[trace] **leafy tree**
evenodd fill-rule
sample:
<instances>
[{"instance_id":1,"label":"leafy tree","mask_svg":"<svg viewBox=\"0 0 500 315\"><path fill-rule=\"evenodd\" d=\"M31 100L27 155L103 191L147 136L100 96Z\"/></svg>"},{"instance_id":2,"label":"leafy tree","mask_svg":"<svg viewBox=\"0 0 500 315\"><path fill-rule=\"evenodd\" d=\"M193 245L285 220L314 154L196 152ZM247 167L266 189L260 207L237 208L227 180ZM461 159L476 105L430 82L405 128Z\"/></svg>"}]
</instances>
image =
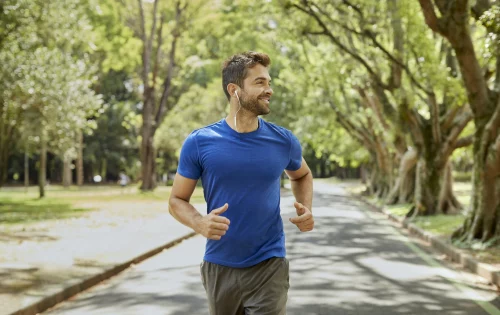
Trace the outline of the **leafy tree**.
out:
<instances>
[{"instance_id":1,"label":"leafy tree","mask_svg":"<svg viewBox=\"0 0 500 315\"><path fill-rule=\"evenodd\" d=\"M2 74L2 127L11 126L0 146L1 156L8 156L11 151L10 142L15 131L23 124L39 126L35 140L39 143L41 155L39 175L40 197L44 196L44 190L46 174L46 153L48 149L59 154L68 151L75 141L76 135L80 130L89 126L86 117L93 114L100 105L100 100L90 88L91 83L92 69L86 55L88 41L91 35L91 30L79 0L71 0L57 5L57 10L52 1L2 1L2 14L6 17L5 21L13 22L2 27L0 54L5 62ZM2 179L5 180L5 175L1 174Z\"/></svg>"},{"instance_id":2,"label":"leafy tree","mask_svg":"<svg viewBox=\"0 0 500 315\"><path fill-rule=\"evenodd\" d=\"M500 9L488 0L479 0L472 3L466 0L445 1L437 0L418 0L426 23L430 29L444 37L450 44L457 58L461 76L465 87L475 126L473 150L474 159L473 178L473 192L471 206L468 217L464 224L455 234L458 239L470 242L476 240L484 242L498 238L500 234L500 96L499 92L500 76L500 64L498 38L500 34L498 26ZM488 32L488 42L481 46L474 37L471 27L470 15L479 20ZM485 74L483 67L488 69Z\"/></svg>"},{"instance_id":3,"label":"leafy tree","mask_svg":"<svg viewBox=\"0 0 500 315\"><path fill-rule=\"evenodd\" d=\"M365 109L363 119L356 119L357 123L348 123L343 112L337 111L346 130L356 130L364 135L360 140L375 153L374 158L377 162L376 172L382 173L374 182L384 183L379 196L385 196L392 186L391 199L403 201L411 197L410 189L401 189L404 183L415 183L415 209L417 213L426 215L443 212L455 212L459 205L452 192L449 159L454 149L471 143L469 139L457 139L472 117L464 104L464 98L453 72L453 55L443 46L437 49L433 38L427 35L420 25L412 6L391 0L370 5L365 1L345 1L338 6L325 1L292 1L290 6L308 15L312 19L306 23L305 34L324 37L330 41L338 50L351 58L361 69L349 68L349 78L344 78L347 83L340 90L354 89L359 94L358 101ZM399 178L394 182L392 175L397 160L401 162ZM410 173L415 163L418 158L416 179L401 177ZM406 150L408 138L412 142L414 150ZM403 138L405 127L410 127L408 136ZM394 149L386 150L391 141ZM345 102L352 102L357 100L350 98Z\"/></svg>"}]
</instances>

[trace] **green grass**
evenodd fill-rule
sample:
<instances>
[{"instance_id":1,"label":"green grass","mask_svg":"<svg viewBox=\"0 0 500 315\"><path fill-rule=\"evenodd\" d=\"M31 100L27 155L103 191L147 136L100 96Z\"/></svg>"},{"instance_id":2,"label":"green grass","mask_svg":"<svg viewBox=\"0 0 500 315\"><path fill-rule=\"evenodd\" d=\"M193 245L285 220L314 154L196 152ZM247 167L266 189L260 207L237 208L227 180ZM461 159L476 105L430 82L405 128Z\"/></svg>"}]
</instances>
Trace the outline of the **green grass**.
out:
<instances>
[{"instance_id":1,"label":"green grass","mask_svg":"<svg viewBox=\"0 0 500 315\"><path fill-rule=\"evenodd\" d=\"M393 215L401 217L403 217L409 212L412 205L410 204L398 204L394 205L389 205L385 206L385 210Z\"/></svg>"},{"instance_id":2,"label":"green grass","mask_svg":"<svg viewBox=\"0 0 500 315\"><path fill-rule=\"evenodd\" d=\"M142 202L146 203L151 201L168 202L171 187L161 186L151 192L142 193L137 187L130 186L123 189L116 186L84 186L80 188L75 186L65 189L61 186L49 186L46 192L46 197L42 199L38 199L38 191L37 187L30 187L27 192L22 188L2 188L0 191L0 224L15 224L67 218L80 216L85 213L93 210L81 206L82 203L103 204L101 208L105 208L106 203L121 202ZM191 199L190 203L205 203L202 188L197 187L194 192Z\"/></svg>"},{"instance_id":3,"label":"green grass","mask_svg":"<svg viewBox=\"0 0 500 315\"><path fill-rule=\"evenodd\" d=\"M438 215L426 217L416 217L412 223L413 223L423 229L430 232L435 235L443 236L447 236L452 234L456 229L462 225L465 219L463 215L457 214L459 215Z\"/></svg>"},{"instance_id":4,"label":"green grass","mask_svg":"<svg viewBox=\"0 0 500 315\"><path fill-rule=\"evenodd\" d=\"M83 209L72 206L71 203L65 202L54 198L40 199L27 198L23 200L22 198L11 199L4 197L0 197L0 223L5 224L11 224L33 222L39 221L59 219L78 216L90 210L91 209Z\"/></svg>"}]
</instances>

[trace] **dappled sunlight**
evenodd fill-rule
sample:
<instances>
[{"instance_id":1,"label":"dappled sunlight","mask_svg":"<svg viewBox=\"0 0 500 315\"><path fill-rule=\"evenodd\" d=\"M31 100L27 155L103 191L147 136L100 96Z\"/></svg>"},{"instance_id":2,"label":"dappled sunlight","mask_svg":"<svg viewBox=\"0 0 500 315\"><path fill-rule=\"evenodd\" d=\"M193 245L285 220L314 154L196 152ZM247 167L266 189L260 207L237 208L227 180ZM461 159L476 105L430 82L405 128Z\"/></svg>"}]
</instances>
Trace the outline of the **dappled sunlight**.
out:
<instances>
[{"instance_id":1,"label":"dappled sunlight","mask_svg":"<svg viewBox=\"0 0 500 315\"><path fill-rule=\"evenodd\" d=\"M316 215L315 231L307 233L299 233L291 226L286 225L287 233L287 250L291 268L290 280L291 284L288 309L290 314L416 314L438 312L444 314L478 314L482 312L470 299L475 297L458 289L448 280L464 282L456 273L448 269L429 266L414 252L406 245L404 237L394 232L389 222L383 216L376 213L365 214L354 202L336 196L332 198L315 198L314 209L321 209L326 215ZM496 298L495 292L484 292L479 300L491 301Z\"/></svg>"},{"instance_id":2,"label":"dappled sunlight","mask_svg":"<svg viewBox=\"0 0 500 315\"><path fill-rule=\"evenodd\" d=\"M100 314L105 315L128 314L154 314L177 315L191 314L198 315L207 314L207 307L205 294L201 282L199 270L205 243L205 238L198 236L178 245L138 265L134 266L126 272L107 281L95 288L79 295L77 300L60 306L47 314L55 314L73 315L82 314Z\"/></svg>"},{"instance_id":3,"label":"dappled sunlight","mask_svg":"<svg viewBox=\"0 0 500 315\"><path fill-rule=\"evenodd\" d=\"M290 262L290 286L287 315L350 314L421 314L432 313L464 315L482 313L472 300L493 301L497 293L472 289L470 293L457 288L446 279L464 284L472 284L459 274L444 268L431 267L406 245L407 240L395 231L383 216L363 210L365 206L338 191L330 195L324 188L322 193L315 194L313 211L316 223L314 231L302 233L286 219L294 214L293 197L286 192L281 204L286 237L287 255ZM46 314L57 315L99 314L103 315L130 314L207 315L207 305L205 293L201 282L200 267L206 240L199 235L130 268L125 272L78 296L70 302L65 303ZM53 257L46 261L52 268L32 269L35 264L17 268L18 285L31 285L33 294L42 294L36 290L41 275L46 279L60 281L65 277L79 278L75 270L86 272L103 268L124 258L122 253L154 247L153 240L164 243L168 234L183 227L163 212L161 203L152 203L153 207L145 209L142 217L133 210L137 205L130 202L130 215L114 220L126 203L116 203L106 212L98 213L56 226L47 234L57 239L45 242ZM93 232L91 238L78 228L77 222L90 226ZM43 248L44 242L39 243L23 241L24 247L32 249L37 244ZM0 280L13 270L6 267L0 271ZM140 236L141 242L130 242L130 235ZM70 239L80 245L73 247L63 239ZM202 206L198 210L205 213L206 207ZM42 265L39 259L35 266ZM64 271L72 269L73 274Z\"/></svg>"},{"instance_id":4,"label":"dappled sunlight","mask_svg":"<svg viewBox=\"0 0 500 315\"><path fill-rule=\"evenodd\" d=\"M455 275L450 271L444 268L439 268L397 261L393 261L379 257L373 256L371 257L365 257L358 260L360 264L373 271L390 279L398 281L408 281L408 282L424 280L436 276L443 276L446 278L455 278Z\"/></svg>"}]
</instances>

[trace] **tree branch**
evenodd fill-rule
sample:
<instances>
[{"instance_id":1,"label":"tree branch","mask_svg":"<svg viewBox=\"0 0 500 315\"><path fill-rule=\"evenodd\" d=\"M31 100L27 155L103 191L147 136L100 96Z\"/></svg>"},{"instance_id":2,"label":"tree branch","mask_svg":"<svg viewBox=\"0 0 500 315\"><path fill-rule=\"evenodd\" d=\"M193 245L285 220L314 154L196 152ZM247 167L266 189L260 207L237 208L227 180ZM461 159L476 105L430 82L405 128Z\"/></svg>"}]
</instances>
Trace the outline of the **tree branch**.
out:
<instances>
[{"instance_id":1,"label":"tree branch","mask_svg":"<svg viewBox=\"0 0 500 315\"><path fill-rule=\"evenodd\" d=\"M168 110L174 106L172 105L167 106L167 102L171 91L172 85L172 80L175 67L176 66L175 59L177 42L181 34L181 20L182 14L186 8L188 3L182 8L180 4L180 0L176 1L176 18L175 16L176 23L172 33L173 39L172 37L171 47L169 55L169 65L167 71L167 75L164 81L163 86L163 90L159 106L156 113L155 121L157 127L161 124Z\"/></svg>"},{"instance_id":2,"label":"tree branch","mask_svg":"<svg viewBox=\"0 0 500 315\"><path fill-rule=\"evenodd\" d=\"M473 143L474 137L475 136L471 135L466 137L460 138L456 141L454 145L453 150L471 145Z\"/></svg>"},{"instance_id":3,"label":"tree branch","mask_svg":"<svg viewBox=\"0 0 500 315\"><path fill-rule=\"evenodd\" d=\"M448 129L450 129L457 114L462 112L465 106L454 106L446 112L444 116L442 116L441 123L441 129L446 133Z\"/></svg>"},{"instance_id":4,"label":"tree branch","mask_svg":"<svg viewBox=\"0 0 500 315\"><path fill-rule=\"evenodd\" d=\"M356 126L342 113L338 109L331 98L328 102L331 108L335 111L337 120L348 133L356 139L359 143L368 147L374 147L375 145L374 140L369 137L369 133L360 129Z\"/></svg>"},{"instance_id":5,"label":"tree branch","mask_svg":"<svg viewBox=\"0 0 500 315\"><path fill-rule=\"evenodd\" d=\"M439 120L439 110L435 94L433 93L432 93L428 95L428 103L430 107L431 120L432 128L432 132L434 140L434 142L438 144L441 143L441 130Z\"/></svg>"},{"instance_id":6,"label":"tree branch","mask_svg":"<svg viewBox=\"0 0 500 315\"><path fill-rule=\"evenodd\" d=\"M369 39L373 42L374 46L380 49L389 59L393 65L393 70L391 76L391 83L389 88L390 90L399 87L401 74L398 75L398 70L404 69L413 83L418 87L427 93L431 93L422 86L414 76L406 64L405 64L386 49L382 44L378 42L374 34L367 30L360 32L353 29L340 22L335 20L326 12L315 4L312 4L316 9L332 23L338 25L343 29L349 32ZM309 7L309 9L303 8L298 5L293 5L297 8L309 15L314 17L324 30L320 32L307 32L311 34L322 35L326 35L331 38L333 36L328 28L316 13ZM394 20L392 22L394 30L394 44L399 53L402 53L403 45L399 43L400 39L398 36L402 36L402 30L398 31L400 28ZM348 49L346 46L340 47L352 56L357 55L361 60L361 57ZM376 73L371 68L367 71L371 73ZM335 44L339 45L340 41L337 39ZM396 78L400 78L395 82L393 82Z\"/></svg>"},{"instance_id":7,"label":"tree branch","mask_svg":"<svg viewBox=\"0 0 500 315\"><path fill-rule=\"evenodd\" d=\"M447 37L447 32L445 28L444 28L442 24L443 24L442 20L438 18L435 12L434 3L433 5L432 0L419 0L419 2L423 12L426 24L435 32Z\"/></svg>"},{"instance_id":8,"label":"tree branch","mask_svg":"<svg viewBox=\"0 0 500 315\"><path fill-rule=\"evenodd\" d=\"M366 29L363 33L370 39L371 39L375 46L379 48L393 63L394 64L399 66L403 68L408 75L413 84L428 94L432 92L423 87L415 78L414 76L406 64L403 63L395 57L381 44L377 41L373 33L367 30Z\"/></svg>"},{"instance_id":9,"label":"tree branch","mask_svg":"<svg viewBox=\"0 0 500 315\"><path fill-rule=\"evenodd\" d=\"M472 119L473 117L472 112L468 111L464 113L455 121L454 126L448 135L446 140L440 150L444 153L440 155L443 159L447 159L452 153L456 146L457 139L463 130Z\"/></svg>"},{"instance_id":10,"label":"tree branch","mask_svg":"<svg viewBox=\"0 0 500 315\"><path fill-rule=\"evenodd\" d=\"M348 6L354 9L363 20L364 18L363 14L360 8L354 4L353 5L350 1L346 0L342 0L343 3Z\"/></svg>"},{"instance_id":11,"label":"tree branch","mask_svg":"<svg viewBox=\"0 0 500 315\"><path fill-rule=\"evenodd\" d=\"M388 4L391 15L391 24L393 32L393 50L397 55L398 60L402 59L404 55L404 44L403 40L405 35L402 26L401 21L401 17L399 13L397 0L389 0ZM401 85L403 68L396 63L392 62L391 67L391 76L389 82L392 88L399 88Z\"/></svg>"},{"instance_id":12,"label":"tree branch","mask_svg":"<svg viewBox=\"0 0 500 315\"><path fill-rule=\"evenodd\" d=\"M143 1L141 0L137 0L138 2L140 21L140 33L141 39L143 43L143 50L142 57L143 61L142 78L145 92L147 90L149 85L148 82L148 76L149 70L145 63L147 63L149 58L147 56L147 35L145 29L145 22L143 5Z\"/></svg>"},{"instance_id":13,"label":"tree branch","mask_svg":"<svg viewBox=\"0 0 500 315\"><path fill-rule=\"evenodd\" d=\"M292 6L312 17L316 20L323 30L326 36L336 45L342 50L347 53L356 60L361 63L370 74L377 82L379 84L385 88L388 87L382 81L380 77L364 59L360 56L356 54L339 41L329 30L322 20L316 13L309 9L304 8L297 4L292 4ZM309 3L306 0L305 3Z\"/></svg>"},{"instance_id":14,"label":"tree branch","mask_svg":"<svg viewBox=\"0 0 500 315\"><path fill-rule=\"evenodd\" d=\"M165 16L163 13L160 20L160 26L158 30L157 39L157 43L155 61L153 68L153 72L152 89L155 90L156 83L159 69L160 58L162 54L161 53L161 49L163 42L163 26L165 22Z\"/></svg>"},{"instance_id":15,"label":"tree branch","mask_svg":"<svg viewBox=\"0 0 500 315\"><path fill-rule=\"evenodd\" d=\"M144 65L146 66L148 75L149 75L151 60L150 62L150 57L152 53L154 37L155 35L157 20L157 12L158 4L159 0L154 0L154 6L153 10L152 17L153 22L151 27L150 36L147 43L147 57L148 55L147 63ZM146 42L143 44L146 45Z\"/></svg>"},{"instance_id":16,"label":"tree branch","mask_svg":"<svg viewBox=\"0 0 500 315\"><path fill-rule=\"evenodd\" d=\"M376 116L383 127L388 132L390 128L386 120L382 114L380 109L380 105L377 98L374 96L370 96L366 94L365 90L360 87L356 87L356 89L361 97L365 100L366 104L373 110Z\"/></svg>"}]
</instances>

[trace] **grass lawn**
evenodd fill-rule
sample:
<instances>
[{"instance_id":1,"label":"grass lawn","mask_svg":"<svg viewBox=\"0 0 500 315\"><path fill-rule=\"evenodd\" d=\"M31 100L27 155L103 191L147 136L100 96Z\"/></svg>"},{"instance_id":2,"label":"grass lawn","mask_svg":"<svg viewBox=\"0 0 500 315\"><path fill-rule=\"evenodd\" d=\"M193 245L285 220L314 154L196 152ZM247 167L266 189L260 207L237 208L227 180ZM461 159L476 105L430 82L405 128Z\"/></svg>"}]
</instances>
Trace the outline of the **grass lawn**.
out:
<instances>
[{"instance_id":1,"label":"grass lawn","mask_svg":"<svg viewBox=\"0 0 500 315\"><path fill-rule=\"evenodd\" d=\"M76 217L93 210L80 204L86 203L99 204L101 208L105 208L107 203L120 202L167 202L170 195L170 191L171 187L161 186L156 189L152 192L142 193L137 187L131 186L126 188L122 188L117 186L103 186L91 185L80 187L75 186L65 189L61 186L47 186L46 194L46 198L38 199L38 187L30 187L27 192L22 188L9 187L0 189L0 224L15 224ZM190 201L193 203L204 203L203 190L197 186Z\"/></svg>"},{"instance_id":2,"label":"grass lawn","mask_svg":"<svg viewBox=\"0 0 500 315\"><path fill-rule=\"evenodd\" d=\"M448 236L452 234L457 228L461 226L465 219L465 215L458 214L456 215L439 215L428 217L418 217L414 219L413 223L423 229L430 232L435 235L440 236Z\"/></svg>"}]
</instances>

